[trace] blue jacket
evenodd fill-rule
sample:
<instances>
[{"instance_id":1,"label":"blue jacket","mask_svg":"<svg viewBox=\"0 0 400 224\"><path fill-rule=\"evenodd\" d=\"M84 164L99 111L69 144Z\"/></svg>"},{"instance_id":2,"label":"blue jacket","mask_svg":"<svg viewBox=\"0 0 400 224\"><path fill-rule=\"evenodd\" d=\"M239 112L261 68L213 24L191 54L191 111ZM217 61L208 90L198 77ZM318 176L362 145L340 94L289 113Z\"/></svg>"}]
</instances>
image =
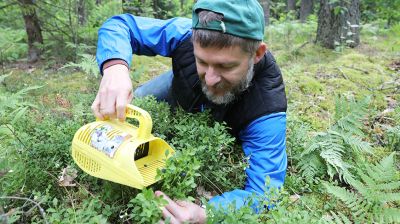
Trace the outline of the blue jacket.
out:
<instances>
[{"instance_id":1,"label":"blue jacket","mask_svg":"<svg viewBox=\"0 0 400 224\"><path fill-rule=\"evenodd\" d=\"M259 195L263 195L266 189L265 182L268 175L270 179L268 187L275 187L279 188L283 185L286 173L287 164L286 145L286 113L284 112L270 114L257 118L240 131L238 136L242 144L245 156L249 158L249 166L246 170L246 181L244 189L237 189L212 198L209 203L219 207L225 207L232 203L236 203L236 208L246 205L250 197L254 194ZM150 18L140 17L127 14L123 14L111 18L103 24L98 33L97 61L101 71L101 68L104 62L111 59L124 59L130 66L132 61L132 54L152 56L157 55L168 56L185 40L191 37L191 20L186 18L175 18L167 20L161 20Z\"/></svg>"}]
</instances>

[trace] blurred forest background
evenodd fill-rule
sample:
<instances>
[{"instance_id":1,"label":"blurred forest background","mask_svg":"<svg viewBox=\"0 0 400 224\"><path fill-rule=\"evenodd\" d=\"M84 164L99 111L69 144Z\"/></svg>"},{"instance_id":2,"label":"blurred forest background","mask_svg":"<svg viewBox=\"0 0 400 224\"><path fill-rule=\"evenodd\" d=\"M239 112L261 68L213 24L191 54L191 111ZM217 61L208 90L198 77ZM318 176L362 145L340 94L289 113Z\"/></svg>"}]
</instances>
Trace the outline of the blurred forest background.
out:
<instances>
[{"instance_id":1,"label":"blurred forest background","mask_svg":"<svg viewBox=\"0 0 400 224\"><path fill-rule=\"evenodd\" d=\"M154 190L162 190L174 198L191 198L197 203L213 195L243 187L247 160L224 125L212 121L207 113L195 114L177 113L172 115L166 104L156 102L153 98L135 99L134 104L148 110L153 120L153 133L167 140L178 151L173 159L168 161L168 169L160 174L164 180L142 191L92 177L82 172L72 160L70 148L73 137L78 128L95 120L89 108L95 97L101 77L95 59L98 29L107 18L120 13L127 13L163 19L179 16L191 18L192 0L1 0L0 8L0 223L157 223L161 216L159 208L164 202L154 196ZM259 0L265 12L266 30L265 41L276 58L285 80L288 102L287 142L288 166L284 189L265 191L269 199L264 206L272 204L276 206L259 214L254 214L248 206L234 212L232 207L226 213L206 207L210 223L400 223L400 163L398 159L400 146L400 0ZM170 58L134 56L130 74L135 86L171 68Z\"/></svg>"},{"instance_id":2,"label":"blurred forest background","mask_svg":"<svg viewBox=\"0 0 400 224\"><path fill-rule=\"evenodd\" d=\"M178 16L191 17L191 9L194 1L184 0L125 0L121 1L99 0L94 1L74 0L61 1L29 0L3 0L0 4L0 25L3 31L0 37L0 62L2 63L26 57L29 62L34 62L41 58L57 62L76 61L85 54L94 54L98 29L107 17L121 13L132 13L136 15L165 19ZM315 41L329 48L339 47L344 45L354 47L359 44L360 24L375 21L381 21L386 29L398 22L400 18L399 1L379 0L323 0L319 1L311 0L285 0L277 1L263 0L259 3L263 6L267 26L286 21L291 21L304 23L308 20L318 21Z\"/></svg>"}]
</instances>

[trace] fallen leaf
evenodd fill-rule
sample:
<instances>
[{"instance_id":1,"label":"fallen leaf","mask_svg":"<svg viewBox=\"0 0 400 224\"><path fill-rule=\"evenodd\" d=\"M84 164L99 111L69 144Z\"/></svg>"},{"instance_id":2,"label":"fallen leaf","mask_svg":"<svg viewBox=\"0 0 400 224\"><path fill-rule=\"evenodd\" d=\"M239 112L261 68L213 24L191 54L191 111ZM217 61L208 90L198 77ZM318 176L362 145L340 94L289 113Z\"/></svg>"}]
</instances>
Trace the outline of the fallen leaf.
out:
<instances>
[{"instance_id":1,"label":"fallen leaf","mask_svg":"<svg viewBox=\"0 0 400 224\"><path fill-rule=\"evenodd\" d=\"M295 202L300 199L300 195L296 194L292 195L289 197L289 198L291 202Z\"/></svg>"},{"instance_id":2,"label":"fallen leaf","mask_svg":"<svg viewBox=\"0 0 400 224\"><path fill-rule=\"evenodd\" d=\"M211 199L214 195L212 195L212 193L208 191L205 190L203 186L200 186L196 188L196 191L198 196L206 198L207 200Z\"/></svg>"},{"instance_id":3,"label":"fallen leaf","mask_svg":"<svg viewBox=\"0 0 400 224\"><path fill-rule=\"evenodd\" d=\"M59 187L60 186L69 187L76 186L76 184L74 182L74 180L77 176L77 170L68 166L69 167L67 167L63 169L61 174L58 180Z\"/></svg>"}]
</instances>

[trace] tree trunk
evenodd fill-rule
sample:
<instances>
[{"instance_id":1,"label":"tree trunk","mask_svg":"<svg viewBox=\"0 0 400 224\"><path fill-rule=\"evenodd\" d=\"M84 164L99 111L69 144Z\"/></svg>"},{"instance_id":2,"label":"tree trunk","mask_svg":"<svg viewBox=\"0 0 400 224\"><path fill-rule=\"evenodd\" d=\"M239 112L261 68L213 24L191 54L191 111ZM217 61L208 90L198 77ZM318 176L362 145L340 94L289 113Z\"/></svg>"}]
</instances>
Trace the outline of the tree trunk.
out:
<instances>
[{"instance_id":1,"label":"tree trunk","mask_svg":"<svg viewBox=\"0 0 400 224\"><path fill-rule=\"evenodd\" d=\"M295 11L296 9L296 0L287 0L287 11L293 11L291 10Z\"/></svg>"},{"instance_id":2,"label":"tree trunk","mask_svg":"<svg viewBox=\"0 0 400 224\"><path fill-rule=\"evenodd\" d=\"M36 13L36 9L34 4L32 0L18 0L25 24L25 26L28 38L28 62L35 62L40 59L41 52L42 54L41 49L36 46L38 44L43 44L43 39L40 25L39 20Z\"/></svg>"},{"instance_id":3,"label":"tree trunk","mask_svg":"<svg viewBox=\"0 0 400 224\"><path fill-rule=\"evenodd\" d=\"M129 0L122 0L122 9L123 13L127 13L127 2L129 2Z\"/></svg>"},{"instance_id":4,"label":"tree trunk","mask_svg":"<svg viewBox=\"0 0 400 224\"><path fill-rule=\"evenodd\" d=\"M152 0L152 5L151 3L155 17L156 18L163 18L164 11L161 8L159 3L161 3L157 0Z\"/></svg>"},{"instance_id":5,"label":"tree trunk","mask_svg":"<svg viewBox=\"0 0 400 224\"><path fill-rule=\"evenodd\" d=\"M135 0L122 0L122 5L123 13L130 13L135 15L144 16L148 16L150 15L145 15L146 7L149 5L147 1L145 0L133 1Z\"/></svg>"},{"instance_id":6,"label":"tree trunk","mask_svg":"<svg viewBox=\"0 0 400 224\"><path fill-rule=\"evenodd\" d=\"M77 11L78 17L78 21L79 25L84 25L86 23L87 17L85 4L85 0L80 0L76 3L78 4Z\"/></svg>"},{"instance_id":7,"label":"tree trunk","mask_svg":"<svg viewBox=\"0 0 400 224\"><path fill-rule=\"evenodd\" d=\"M359 45L360 41L359 35L360 31L359 25L360 21L359 0L341 0L337 2L329 4L330 0L321 0L319 13L318 16L318 26L317 33L316 42L321 44L324 47L332 49L336 47L345 45L351 47L355 47Z\"/></svg>"},{"instance_id":8,"label":"tree trunk","mask_svg":"<svg viewBox=\"0 0 400 224\"><path fill-rule=\"evenodd\" d=\"M96 0L96 5L101 5L101 0Z\"/></svg>"},{"instance_id":9,"label":"tree trunk","mask_svg":"<svg viewBox=\"0 0 400 224\"><path fill-rule=\"evenodd\" d=\"M303 24L307 19L307 18L311 13L312 15L313 9L313 0L301 0L300 15L300 19Z\"/></svg>"},{"instance_id":10,"label":"tree trunk","mask_svg":"<svg viewBox=\"0 0 400 224\"><path fill-rule=\"evenodd\" d=\"M135 7L134 2L133 4L132 0L122 0L122 9L123 13L131 13L137 15L139 14L139 9Z\"/></svg>"},{"instance_id":11,"label":"tree trunk","mask_svg":"<svg viewBox=\"0 0 400 224\"><path fill-rule=\"evenodd\" d=\"M260 3L263 9L264 13L264 15L265 25L268 26L270 22L269 20L270 16L270 0L260 0Z\"/></svg>"}]
</instances>

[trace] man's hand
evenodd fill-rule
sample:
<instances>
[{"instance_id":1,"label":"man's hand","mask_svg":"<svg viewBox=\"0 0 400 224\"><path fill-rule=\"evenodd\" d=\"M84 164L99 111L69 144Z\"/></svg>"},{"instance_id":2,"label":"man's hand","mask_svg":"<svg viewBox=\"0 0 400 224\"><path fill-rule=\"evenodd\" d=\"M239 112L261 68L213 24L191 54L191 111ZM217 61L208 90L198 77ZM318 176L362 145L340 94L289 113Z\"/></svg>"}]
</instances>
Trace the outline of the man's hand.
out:
<instances>
[{"instance_id":1,"label":"man's hand","mask_svg":"<svg viewBox=\"0 0 400 224\"><path fill-rule=\"evenodd\" d=\"M112 118L112 119L117 118L121 121L125 121L125 113L126 105L131 101L133 97L132 92L132 83L129 74L128 68L124 65L120 64L117 64L107 68L103 72L103 77L100 84L99 90L91 108L96 117L103 120L107 117Z\"/></svg>"},{"instance_id":2,"label":"man's hand","mask_svg":"<svg viewBox=\"0 0 400 224\"><path fill-rule=\"evenodd\" d=\"M206 222L206 214L205 209L201 207L194 203L186 201L174 201L170 199L167 195L160 191L155 191L156 196L162 196L169 203L164 207L162 209L163 220L159 222L163 224L165 219L169 218L171 224L192 223L199 223L201 224Z\"/></svg>"}]
</instances>

